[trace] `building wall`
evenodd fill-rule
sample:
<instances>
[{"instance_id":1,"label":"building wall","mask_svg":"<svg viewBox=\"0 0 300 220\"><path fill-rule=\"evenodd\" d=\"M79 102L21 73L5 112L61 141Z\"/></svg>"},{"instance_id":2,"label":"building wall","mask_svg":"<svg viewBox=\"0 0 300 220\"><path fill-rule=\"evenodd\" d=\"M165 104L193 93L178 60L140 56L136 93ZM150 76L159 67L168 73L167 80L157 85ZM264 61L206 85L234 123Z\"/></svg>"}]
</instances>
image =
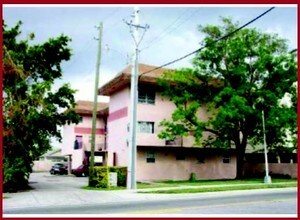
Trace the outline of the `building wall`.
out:
<instances>
[{"instance_id":1,"label":"building wall","mask_svg":"<svg viewBox=\"0 0 300 220\"><path fill-rule=\"evenodd\" d=\"M129 110L130 92L129 88L125 88L120 91L110 96L109 111L109 116L107 122L108 133L107 137L108 149L107 147L108 153L108 162L107 160L108 165L127 166L128 151L128 147L127 143L129 135L128 129L129 119Z\"/></svg>"},{"instance_id":2,"label":"building wall","mask_svg":"<svg viewBox=\"0 0 300 220\"><path fill-rule=\"evenodd\" d=\"M271 178L273 173L274 174L288 175L292 178L297 178L298 176L297 167L297 163L269 163L269 170ZM261 175L265 175L265 164L263 163L255 163L257 164L251 163L245 163L244 167L245 171L245 174L249 176Z\"/></svg>"},{"instance_id":3,"label":"building wall","mask_svg":"<svg viewBox=\"0 0 300 220\"><path fill-rule=\"evenodd\" d=\"M159 179L188 179L192 172L196 173L198 179L230 178L235 178L235 157L229 165L218 161L223 158L214 156L207 160L206 164L197 164L195 158L191 155L187 157L185 161L176 161L174 153L169 153L167 148L166 152L157 152L157 162L154 164L145 163L146 152L139 150L137 156L137 175L138 179L158 180ZM128 166L128 148L129 132L128 127L130 119L130 89L127 87L110 96L108 126L108 135L107 139L108 145L108 165ZM158 124L164 119L170 120L172 114L175 109L175 104L164 97L158 92L155 93L155 104L138 103L137 116L137 121L145 121L154 122L154 133L137 133L137 146L165 146L166 142L157 136L162 129ZM194 137L185 137L175 146L193 146L194 142ZM202 108L199 112L199 118L206 118L207 114Z\"/></svg>"},{"instance_id":4,"label":"building wall","mask_svg":"<svg viewBox=\"0 0 300 220\"><path fill-rule=\"evenodd\" d=\"M197 158L194 151L190 151L187 149L184 151L186 155L184 160L176 160L176 151L172 150L172 151L165 149L147 149L147 147L142 148L140 147L138 151L137 160L137 180L140 181L170 180L187 180L191 177L191 173L196 173L196 180L207 179L234 179L236 175L236 157L233 155L231 155L230 163L223 163L223 156L221 153L217 153L205 155L204 163L198 163ZM146 155L149 150L155 152L156 156L155 163L146 163Z\"/></svg>"},{"instance_id":5,"label":"building wall","mask_svg":"<svg viewBox=\"0 0 300 220\"><path fill-rule=\"evenodd\" d=\"M69 124L71 125L66 124L65 126L64 124L63 131L62 148L62 155L72 155L74 147L74 142L75 136L74 132L75 124Z\"/></svg>"},{"instance_id":6,"label":"building wall","mask_svg":"<svg viewBox=\"0 0 300 220\"><path fill-rule=\"evenodd\" d=\"M63 131L62 151L62 155L71 155L71 168L76 168L82 164L85 157L84 152L86 151L90 151L91 149L92 122L92 115L82 115L82 122L76 125L76 124L65 125ZM96 141L95 150L97 151L104 148L105 134L105 124L103 118L98 117L96 123ZM76 139L76 136L82 136L82 148L78 149L74 149L74 143Z\"/></svg>"},{"instance_id":7,"label":"building wall","mask_svg":"<svg viewBox=\"0 0 300 220\"><path fill-rule=\"evenodd\" d=\"M157 135L164 129L160 125L163 119L170 120L172 119L172 114L176 108L175 104L167 98L162 96L160 92L156 92L155 104L138 103L137 120L140 121L145 121L154 122L154 134L150 134L138 133L137 136L137 145L146 146L165 146L165 140L159 139ZM182 146L189 147L194 146L194 139L191 135L186 137L183 137L183 139L178 146ZM197 114L200 119L207 120L208 114L205 108L200 108ZM204 138L208 134L204 132Z\"/></svg>"}]
</instances>

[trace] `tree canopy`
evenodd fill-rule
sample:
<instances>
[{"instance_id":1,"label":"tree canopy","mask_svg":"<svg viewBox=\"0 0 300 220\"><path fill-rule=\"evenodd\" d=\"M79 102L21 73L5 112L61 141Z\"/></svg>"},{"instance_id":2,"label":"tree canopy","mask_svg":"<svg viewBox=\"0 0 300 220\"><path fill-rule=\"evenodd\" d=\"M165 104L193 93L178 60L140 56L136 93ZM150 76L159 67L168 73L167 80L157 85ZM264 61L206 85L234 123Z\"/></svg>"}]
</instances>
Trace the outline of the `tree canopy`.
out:
<instances>
[{"instance_id":1,"label":"tree canopy","mask_svg":"<svg viewBox=\"0 0 300 220\"><path fill-rule=\"evenodd\" d=\"M75 90L71 89L70 84L64 84L54 92L52 87L56 79L61 78L62 74L61 63L70 59L71 55L71 51L68 47L69 38L63 35L50 39L44 43L31 45L35 34L30 34L30 39L23 40L19 40L21 33L20 29L22 23L18 22L15 27L9 28L3 22L3 44L2 48L3 56L3 64L2 68L3 74L3 173L4 191L15 191L27 187L29 175L32 170L33 161L37 159L41 155L51 148L51 143L50 138L53 137L61 141L62 137L57 127L69 123L78 123L80 117L74 112L75 103L74 96Z\"/></svg>"},{"instance_id":2,"label":"tree canopy","mask_svg":"<svg viewBox=\"0 0 300 220\"><path fill-rule=\"evenodd\" d=\"M237 158L237 178L241 178L243 174L243 166L246 147L263 145L262 124L262 111L264 111L266 126L267 145L269 150L276 152L286 151L290 152L296 149L296 140L297 126L296 122L297 112L296 108L297 96L296 92L297 70L296 53L288 51L288 45L286 40L282 39L276 34L268 34L253 28L244 28L227 38L219 41L216 40L238 28L238 24L227 18L222 18L222 25L218 26L213 25L199 26L199 30L205 35L204 42L205 48L197 53L193 61L193 68L181 69L166 73L160 83L164 90L163 95L168 96L176 105L176 109L173 113L171 121L164 120L161 125L164 129L158 136L171 139L178 136L194 135L197 146L229 148L235 146ZM199 114L199 108L205 108L210 116L201 120ZM281 104L283 97L289 97L290 99L287 104ZM209 138L202 138L206 132Z\"/></svg>"}]
</instances>

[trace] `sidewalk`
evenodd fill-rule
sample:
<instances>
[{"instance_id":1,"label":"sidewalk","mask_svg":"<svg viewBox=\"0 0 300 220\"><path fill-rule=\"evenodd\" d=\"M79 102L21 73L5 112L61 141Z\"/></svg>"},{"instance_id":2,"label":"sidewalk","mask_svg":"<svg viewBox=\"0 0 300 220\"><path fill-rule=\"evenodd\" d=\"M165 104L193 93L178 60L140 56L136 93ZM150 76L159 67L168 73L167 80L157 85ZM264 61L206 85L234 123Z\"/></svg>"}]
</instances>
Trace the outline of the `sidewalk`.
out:
<instances>
[{"instance_id":1,"label":"sidewalk","mask_svg":"<svg viewBox=\"0 0 300 220\"><path fill-rule=\"evenodd\" d=\"M118 204L132 202L147 201L164 200L177 199L175 200L190 198L204 198L220 196L249 195L263 190L269 193L280 190L293 191L297 191L296 187L291 188L279 189L242 190L238 191L210 192L183 194L166 194L142 193L156 190L193 188L199 188L200 186L188 186L184 185L180 186L152 188L131 190L116 190L108 191L86 190L81 188L88 185L88 178L79 178L72 176L53 176L46 172L44 173L32 173L30 177L30 185L34 189L16 193L3 193L3 209L5 210L32 207L62 206L79 205L105 204L110 203L114 203ZM201 186L202 187L213 187L211 186Z\"/></svg>"},{"instance_id":2,"label":"sidewalk","mask_svg":"<svg viewBox=\"0 0 300 220\"><path fill-rule=\"evenodd\" d=\"M131 202L146 201L164 200L177 199L175 200L190 198L206 198L220 196L225 196L248 195L264 190L266 192L271 193L275 191L295 191L297 190L294 186L293 188L271 189L246 190L234 191L214 192L183 194L164 194L138 193L143 192L166 189L168 188L157 188L134 190L125 190L103 191L86 190L82 189L61 191L47 191L31 190L26 192L10 193L3 193L3 209L5 210L32 207L60 206L79 205L103 204L114 203L119 204ZM180 187L168 187L171 188L193 188L196 186L182 186Z\"/></svg>"}]
</instances>

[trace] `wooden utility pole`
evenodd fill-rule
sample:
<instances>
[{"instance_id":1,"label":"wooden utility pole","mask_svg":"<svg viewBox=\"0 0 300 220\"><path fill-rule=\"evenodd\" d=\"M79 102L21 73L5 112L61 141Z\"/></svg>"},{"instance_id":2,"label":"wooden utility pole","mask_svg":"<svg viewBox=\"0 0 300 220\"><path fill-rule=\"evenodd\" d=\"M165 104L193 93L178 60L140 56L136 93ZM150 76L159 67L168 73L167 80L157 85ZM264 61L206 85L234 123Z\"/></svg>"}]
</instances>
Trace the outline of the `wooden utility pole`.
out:
<instances>
[{"instance_id":1,"label":"wooden utility pole","mask_svg":"<svg viewBox=\"0 0 300 220\"><path fill-rule=\"evenodd\" d=\"M99 36L97 40L99 41L98 44L97 62L96 65L95 85L94 92L93 115L92 113L92 127L91 146L90 166L90 170L92 170L94 167L95 153L95 145L96 133L96 129L97 109L97 103L98 93L99 81L99 77L101 58L101 51L102 37L103 25L101 21L98 27L97 27L99 31ZM91 175L89 175L89 180L91 180Z\"/></svg>"}]
</instances>

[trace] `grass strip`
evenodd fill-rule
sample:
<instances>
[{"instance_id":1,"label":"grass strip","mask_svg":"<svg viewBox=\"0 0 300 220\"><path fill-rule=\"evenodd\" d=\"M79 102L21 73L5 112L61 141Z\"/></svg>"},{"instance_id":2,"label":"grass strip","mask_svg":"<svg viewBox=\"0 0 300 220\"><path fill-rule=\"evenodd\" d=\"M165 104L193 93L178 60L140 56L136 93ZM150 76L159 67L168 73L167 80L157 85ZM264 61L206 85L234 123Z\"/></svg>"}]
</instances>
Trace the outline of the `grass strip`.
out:
<instances>
[{"instance_id":1,"label":"grass strip","mask_svg":"<svg viewBox=\"0 0 300 220\"><path fill-rule=\"evenodd\" d=\"M292 183L278 184L274 183L270 184L264 184L244 185L227 186L217 187L219 186L209 187L190 188L178 189L173 189L146 191L142 192L141 190L139 193L149 193L166 194L170 194L189 193L193 193L212 192L224 191L243 190L259 189L276 188L282 188L293 187L297 187L297 182L290 182Z\"/></svg>"},{"instance_id":2,"label":"grass strip","mask_svg":"<svg viewBox=\"0 0 300 220\"><path fill-rule=\"evenodd\" d=\"M222 185L243 184L259 184L264 182L264 178L248 178L250 179L236 180L229 179L221 180L205 180L189 181L183 180L179 181L167 180L169 181L148 182L138 182L137 184L137 188L140 189L159 188L166 187L170 187L191 186L206 186L213 185L213 186L218 185ZM290 182L295 182L298 180L296 179L290 179L276 178L272 178L272 183L280 183L285 182L283 183Z\"/></svg>"},{"instance_id":3,"label":"grass strip","mask_svg":"<svg viewBox=\"0 0 300 220\"><path fill-rule=\"evenodd\" d=\"M88 186L85 186L81 188L87 190L103 191L108 191L119 190L123 190L127 188L125 187L119 186L115 187L103 188L92 187Z\"/></svg>"}]
</instances>

